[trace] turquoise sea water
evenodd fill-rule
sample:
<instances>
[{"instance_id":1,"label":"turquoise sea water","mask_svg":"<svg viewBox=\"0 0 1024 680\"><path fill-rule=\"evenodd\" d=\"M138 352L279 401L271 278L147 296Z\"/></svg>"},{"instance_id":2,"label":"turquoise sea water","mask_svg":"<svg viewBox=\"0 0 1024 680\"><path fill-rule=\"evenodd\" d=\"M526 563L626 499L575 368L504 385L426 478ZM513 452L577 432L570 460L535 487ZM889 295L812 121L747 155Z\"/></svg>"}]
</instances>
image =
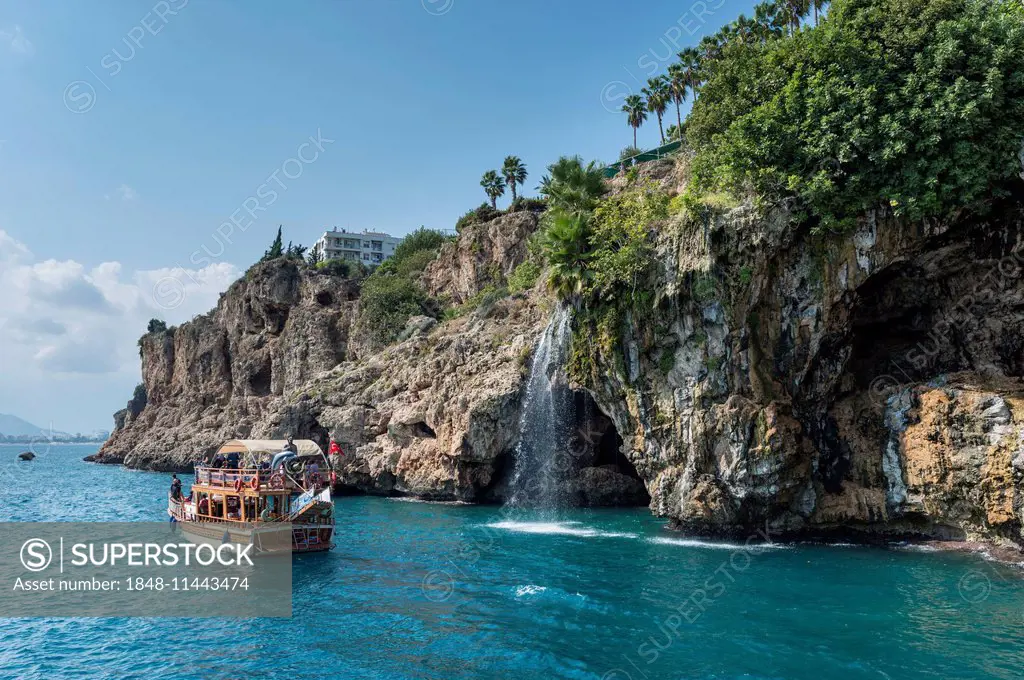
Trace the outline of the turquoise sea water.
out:
<instances>
[{"instance_id":1,"label":"turquoise sea water","mask_svg":"<svg viewBox=\"0 0 1024 680\"><path fill-rule=\"evenodd\" d=\"M291 620L184 619L0 619L0 678L497 678L652 679L671 678L873 679L877 678L1024 678L1024 584L1019 573L972 556L899 549L810 546L745 547L684 539L641 510L581 511L557 517L508 516L499 508L431 504L367 498L341 498L337 502L340 545L330 554L294 558L294 616ZM0 446L0 519L7 521L165 521L165 496L170 476L87 464L79 460L96 447L53 446L32 463L14 462L20 447Z\"/></svg>"}]
</instances>

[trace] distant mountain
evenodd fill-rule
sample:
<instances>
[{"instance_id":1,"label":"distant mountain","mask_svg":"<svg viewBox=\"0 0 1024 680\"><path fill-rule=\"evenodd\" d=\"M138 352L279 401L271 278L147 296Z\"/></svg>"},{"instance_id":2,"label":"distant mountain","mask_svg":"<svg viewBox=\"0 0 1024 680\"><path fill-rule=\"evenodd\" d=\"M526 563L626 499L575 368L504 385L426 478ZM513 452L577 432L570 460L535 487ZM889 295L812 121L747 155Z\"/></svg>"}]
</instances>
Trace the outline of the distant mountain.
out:
<instances>
[{"instance_id":1,"label":"distant mountain","mask_svg":"<svg viewBox=\"0 0 1024 680\"><path fill-rule=\"evenodd\" d=\"M20 418L9 414L0 414L0 442L11 443L29 443L46 441L72 443L101 442L106 440L110 433L105 430L98 430L85 434L73 434L39 427Z\"/></svg>"},{"instance_id":2,"label":"distant mountain","mask_svg":"<svg viewBox=\"0 0 1024 680\"><path fill-rule=\"evenodd\" d=\"M0 414L0 434L8 436L33 436L50 434L49 432L18 417L6 414Z\"/></svg>"}]
</instances>

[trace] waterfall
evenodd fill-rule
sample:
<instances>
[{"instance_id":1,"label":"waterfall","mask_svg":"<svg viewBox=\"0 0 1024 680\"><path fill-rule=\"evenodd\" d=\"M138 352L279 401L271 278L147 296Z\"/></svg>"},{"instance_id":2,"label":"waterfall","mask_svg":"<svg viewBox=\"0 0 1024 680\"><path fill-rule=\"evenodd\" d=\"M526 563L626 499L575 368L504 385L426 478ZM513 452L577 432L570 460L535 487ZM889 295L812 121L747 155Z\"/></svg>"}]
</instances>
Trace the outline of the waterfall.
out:
<instances>
[{"instance_id":1,"label":"waterfall","mask_svg":"<svg viewBox=\"0 0 1024 680\"><path fill-rule=\"evenodd\" d=\"M571 314L567 308L559 306L551 318L534 352L519 422L519 439L515 451L515 465L510 487L510 505L517 507L531 507L549 509L565 505L565 482L573 461L568 451L569 429L574 419L572 395L565 383L564 367L569 343Z\"/></svg>"},{"instance_id":2,"label":"waterfall","mask_svg":"<svg viewBox=\"0 0 1024 680\"><path fill-rule=\"evenodd\" d=\"M911 390L905 387L887 399L884 421L890 434L882 458L882 470L886 483L886 492L887 508L890 514L900 511L908 499L908 491L904 481L900 455L900 439L908 424L907 412L912 406Z\"/></svg>"}]
</instances>

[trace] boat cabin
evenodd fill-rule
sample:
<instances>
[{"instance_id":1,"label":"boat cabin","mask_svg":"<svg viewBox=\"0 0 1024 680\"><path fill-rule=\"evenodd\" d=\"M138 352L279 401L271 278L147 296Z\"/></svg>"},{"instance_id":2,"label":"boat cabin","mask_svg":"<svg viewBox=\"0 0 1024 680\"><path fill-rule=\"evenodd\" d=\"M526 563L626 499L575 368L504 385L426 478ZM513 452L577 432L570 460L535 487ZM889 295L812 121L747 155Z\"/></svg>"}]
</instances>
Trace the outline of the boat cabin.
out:
<instances>
[{"instance_id":1,"label":"boat cabin","mask_svg":"<svg viewBox=\"0 0 1024 680\"><path fill-rule=\"evenodd\" d=\"M215 463L197 465L190 498L181 500L179 512L183 519L200 521L245 522L292 521L308 509L297 505L315 505L316 493L330 486L329 462L318 445L310 440L292 440L293 450L288 449L289 442L282 440L231 440L219 448L214 458Z\"/></svg>"}]
</instances>

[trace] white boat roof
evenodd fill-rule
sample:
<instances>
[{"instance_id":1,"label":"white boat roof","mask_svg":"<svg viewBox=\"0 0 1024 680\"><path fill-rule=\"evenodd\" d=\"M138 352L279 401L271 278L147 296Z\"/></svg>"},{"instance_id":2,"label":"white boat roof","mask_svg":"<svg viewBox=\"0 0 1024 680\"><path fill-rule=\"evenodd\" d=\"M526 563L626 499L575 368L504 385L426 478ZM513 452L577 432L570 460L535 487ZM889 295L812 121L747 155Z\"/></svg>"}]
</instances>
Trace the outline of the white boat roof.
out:
<instances>
[{"instance_id":1,"label":"white boat roof","mask_svg":"<svg viewBox=\"0 0 1024 680\"><path fill-rule=\"evenodd\" d=\"M222 454L235 453L248 453L254 455L265 454L275 454L284 450L287 444L287 440L230 440L222 445L218 451ZM306 439L294 439L293 443L299 456L323 455L323 451L316 442Z\"/></svg>"}]
</instances>

